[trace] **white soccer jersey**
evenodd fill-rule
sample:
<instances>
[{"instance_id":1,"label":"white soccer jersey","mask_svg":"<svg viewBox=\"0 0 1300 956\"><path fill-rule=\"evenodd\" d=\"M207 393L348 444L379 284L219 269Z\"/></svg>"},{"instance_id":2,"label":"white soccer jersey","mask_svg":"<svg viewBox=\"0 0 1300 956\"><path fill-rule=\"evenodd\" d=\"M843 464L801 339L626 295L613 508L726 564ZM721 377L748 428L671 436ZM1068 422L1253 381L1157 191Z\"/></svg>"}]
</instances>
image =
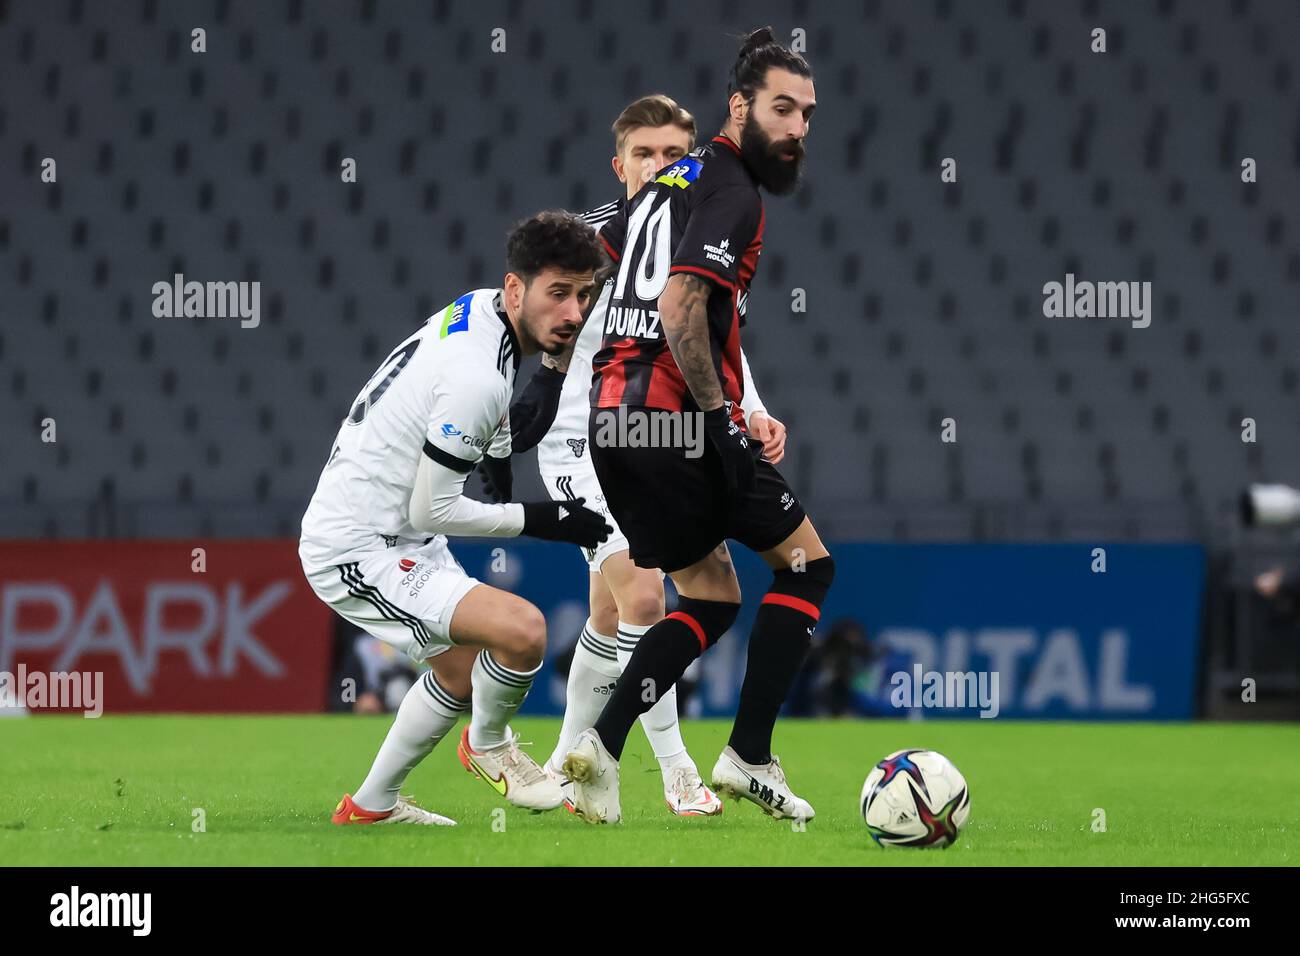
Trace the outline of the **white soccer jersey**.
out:
<instances>
[{"instance_id":1,"label":"white soccer jersey","mask_svg":"<svg viewBox=\"0 0 1300 956\"><path fill-rule=\"evenodd\" d=\"M369 551L430 538L410 524L409 507L422 453L455 472L466 474L486 451L498 458L510 454L508 411L519 362L519 345L504 310L499 289L480 289L463 295L401 343L380 366L357 397L340 428L330 456L303 519L299 553L305 565L319 567L343 563Z\"/></svg>"}]
</instances>

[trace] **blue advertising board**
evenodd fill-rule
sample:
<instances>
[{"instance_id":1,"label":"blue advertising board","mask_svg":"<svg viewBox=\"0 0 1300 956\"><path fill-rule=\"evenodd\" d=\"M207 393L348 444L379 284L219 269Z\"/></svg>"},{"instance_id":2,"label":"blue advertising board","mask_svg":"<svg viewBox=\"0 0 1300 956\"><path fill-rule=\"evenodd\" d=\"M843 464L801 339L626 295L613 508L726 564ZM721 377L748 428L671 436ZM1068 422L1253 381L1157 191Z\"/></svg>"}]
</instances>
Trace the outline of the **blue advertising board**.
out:
<instances>
[{"instance_id":1,"label":"blue advertising board","mask_svg":"<svg viewBox=\"0 0 1300 956\"><path fill-rule=\"evenodd\" d=\"M835 542L831 547L838 571L815 638L820 641L837 622L852 620L861 624L887 666L871 692L882 710L899 716L1076 719L1186 719L1194 716L1205 556L1194 544L888 544ZM587 615L587 569L576 548L541 543L513 542L453 542L453 549L468 572L489 583L512 590L538 605L547 617L550 648L545 669L524 707L526 713L560 713L564 702L563 678L554 671L555 660L572 644ZM771 575L761 560L740 548L732 548L745 600L736 626L688 675L698 681L690 712L704 716L733 714L743 673L747 633ZM1098 546L1104 549L1104 571L1099 570Z\"/></svg>"}]
</instances>

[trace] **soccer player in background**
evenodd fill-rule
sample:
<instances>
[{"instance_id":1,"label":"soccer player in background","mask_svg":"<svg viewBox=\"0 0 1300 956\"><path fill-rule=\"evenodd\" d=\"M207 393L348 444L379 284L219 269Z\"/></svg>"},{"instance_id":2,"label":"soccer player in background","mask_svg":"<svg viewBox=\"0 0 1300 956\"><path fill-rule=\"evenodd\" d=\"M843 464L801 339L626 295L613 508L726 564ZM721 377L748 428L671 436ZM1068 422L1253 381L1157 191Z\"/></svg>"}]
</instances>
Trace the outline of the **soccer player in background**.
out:
<instances>
[{"instance_id":1,"label":"soccer player in background","mask_svg":"<svg viewBox=\"0 0 1300 956\"><path fill-rule=\"evenodd\" d=\"M592 456L600 486L640 568L661 568L671 576L679 595L678 609L645 632L594 727L580 734L562 768L574 784L574 808L591 823L619 821L618 764L631 726L734 621L742 599L725 540L731 537L760 554L775 572L751 630L746 673L730 740L711 772L713 790L751 800L772 816L811 819L814 808L794 793L770 747L774 723L805 656L834 572L833 561L788 485L746 432L742 414L739 315L765 238L760 186L779 196L796 187L816 98L809 64L776 42L769 27L746 36L732 69L723 132L659 175L600 230L599 237L617 267L601 351L595 357L590 428ZM708 436L702 456L692 457L687 448L633 447L610 434L612 418L665 411L701 415Z\"/></svg>"},{"instance_id":2,"label":"soccer player in background","mask_svg":"<svg viewBox=\"0 0 1300 956\"><path fill-rule=\"evenodd\" d=\"M544 656L545 618L531 602L468 577L448 548L445 535L512 537L520 534L595 548L612 530L581 501L488 505L462 496L464 482L477 463L510 454L508 411L521 356L537 353L563 354L576 336L594 290L594 272L603 260L592 229L576 215L545 211L519 224L508 236L504 288L468 291L399 344L362 389L342 424L303 520L299 553L307 578L317 595L345 619L431 667L406 695L366 779L354 795L345 794L332 817L335 824L404 823L451 826L454 821L418 807L399 792L407 776L472 705L472 717L458 748L462 763L513 804L535 810L553 809L563 802L559 787L520 747L508 724L524 699Z\"/></svg>"}]
</instances>

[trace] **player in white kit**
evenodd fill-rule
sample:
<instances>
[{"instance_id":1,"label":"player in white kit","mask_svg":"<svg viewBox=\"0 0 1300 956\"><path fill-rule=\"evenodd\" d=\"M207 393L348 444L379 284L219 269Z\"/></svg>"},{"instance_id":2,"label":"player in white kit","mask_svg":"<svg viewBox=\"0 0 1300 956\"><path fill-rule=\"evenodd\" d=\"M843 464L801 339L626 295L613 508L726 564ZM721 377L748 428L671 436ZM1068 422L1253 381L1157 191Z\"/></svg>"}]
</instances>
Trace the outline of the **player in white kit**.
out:
<instances>
[{"instance_id":1,"label":"player in white kit","mask_svg":"<svg viewBox=\"0 0 1300 956\"><path fill-rule=\"evenodd\" d=\"M611 283L607 283L576 343L566 376L549 375L549 381L561 390L553 423L541 438L516 429L513 450L521 451L537 443L538 469L553 500L582 499L603 516L614 532L599 546L583 549L589 566L590 615L579 636L567 682L565 716L557 744L544 769L564 786L560 766L578 734L597 718L641 635L665 615L663 572L636 567L628 554L628 543L610 514L594 470L588 448L592 358L600 348ZM658 171L685 156L694 147L695 123L690 114L667 96L657 93L637 100L624 109L613 126L616 152L611 165L626 189L626 198L593 209L582 217L598 230ZM721 802L704 784L685 747L679 727L676 688L672 688L640 719L661 769L665 800L671 812L678 815L714 815L722 810ZM743 357L744 403L752 435L764 441L767 457L775 463L783 458L786 430L781 422L766 415ZM538 373L537 386L548 381L547 373ZM544 424L547 414L534 416ZM520 417L517 405L511 417Z\"/></svg>"},{"instance_id":2,"label":"player in white kit","mask_svg":"<svg viewBox=\"0 0 1300 956\"><path fill-rule=\"evenodd\" d=\"M407 694L366 779L354 795L345 795L333 814L334 824L405 823L451 825L451 820L418 807L399 792L407 776L472 705L472 717L457 748L462 763L513 804L535 810L554 809L563 801L559 787L519 746L507 723L519 708L543 659L546 634L542 612L524 599L470 578L448 550L445 535L511 537L520 534L596 548L612 529L580 501L488 505L462 496L464 481L481 460L485 467L511 452L509 410L520 357L532 353L562 354L574 342L593 293L593 275L602 260L593 230L575 215L546 211L516 226L507 240L508 271L502 288L467 292L398 345L362 389L343 423L303 520L299 553L308 581L319 596L345 619L431 667Z\"/></svg>"}]
</instances>

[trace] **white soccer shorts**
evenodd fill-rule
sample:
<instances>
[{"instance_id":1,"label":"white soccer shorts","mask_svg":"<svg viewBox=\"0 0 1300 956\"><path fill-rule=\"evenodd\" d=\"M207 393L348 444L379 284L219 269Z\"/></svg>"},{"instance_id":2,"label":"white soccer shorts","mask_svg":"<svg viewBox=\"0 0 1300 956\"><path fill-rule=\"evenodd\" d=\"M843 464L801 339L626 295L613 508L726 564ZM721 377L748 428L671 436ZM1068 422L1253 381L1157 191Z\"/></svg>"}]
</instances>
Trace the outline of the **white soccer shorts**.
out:
<instances>
[{"instance_id":1,"label":"white soccer shorts","mask_svg":"<svg viewBox=\"0 0 1300 956\"><path fill-rule=\"evenodd\" d=\"M424 546L375 550L343 564L319 568L303 567L308 580L317 595L345 619L418 662L435 656L455 646L449 637L452 618L459 601L480 581L466 574L441 539Z\"/></svg>"},{"instance_id":2,"label":"white soccer shorts","mask_svg":"<svg viewBox=\"0 0 1300 956\"><path fill-rule=\"evenodd\" d=\"M589 460L581 462L575 461L562 469L546 467L539 462L539 470L545 486L552 499L558 501L570 500L580 497L585 498L585 507L601 514L614 532L594 549L580 548L591 570L598 573L605 560L611 555L628 549L628 542L610 512L594 470Z\"/></svg>"}]
</instances>

